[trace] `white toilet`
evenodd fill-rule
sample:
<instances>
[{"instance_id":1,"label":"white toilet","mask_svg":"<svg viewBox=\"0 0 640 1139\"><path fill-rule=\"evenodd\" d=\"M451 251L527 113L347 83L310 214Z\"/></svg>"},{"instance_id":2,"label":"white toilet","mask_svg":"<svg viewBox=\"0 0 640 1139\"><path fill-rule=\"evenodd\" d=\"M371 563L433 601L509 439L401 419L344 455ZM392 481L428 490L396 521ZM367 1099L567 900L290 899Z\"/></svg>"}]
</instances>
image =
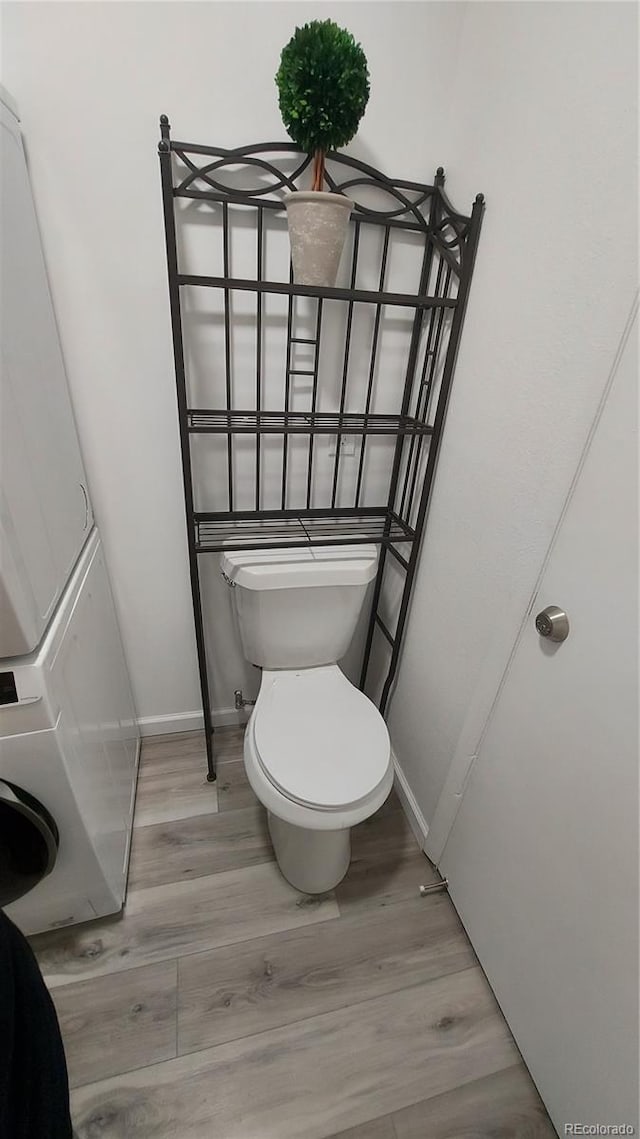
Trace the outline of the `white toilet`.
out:
<instances>
[{"instance_id":1,"label":"white toilet","mask_svg":"<svg viewBox=\"0 0 640 1139\"><path fill-rule=\"evenodd\" d=\"M263 669L259 694L245 734L244 759L248 779L257 797L267 809L270 833L281 872L293 886L307 893L322 893L333 888L344 876L350 863L350 828L375 812L386 799L394 782L388 730L376 706L346 678L336 662L346 655L368 587L377 570L376 546L354 546L224 552L221 559L222 574L233 587L233 596L245 658Z\"/></svg>"}]
</instances>

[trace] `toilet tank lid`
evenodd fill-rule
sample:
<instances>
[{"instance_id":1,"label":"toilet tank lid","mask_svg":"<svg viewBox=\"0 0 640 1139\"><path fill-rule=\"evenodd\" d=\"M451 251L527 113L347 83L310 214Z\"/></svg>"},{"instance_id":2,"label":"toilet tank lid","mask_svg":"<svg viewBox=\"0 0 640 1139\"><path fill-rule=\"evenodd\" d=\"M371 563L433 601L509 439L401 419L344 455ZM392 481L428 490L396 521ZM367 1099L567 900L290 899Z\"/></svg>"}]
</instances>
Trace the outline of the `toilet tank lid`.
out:
<instances>
[{"instance_id":1,"label":"toilet tank lid","mask_svg":"<svg viewBox=\"0 0 640 1139\"><path fill-rule=\"evenodd\" d=\"M360 585L368 583L375 575L377 567L377 548L371 544L323 547L314 546L260 550L228 550L221 555L221 568L226 577L236 585L253 590L260 590L339 585Z\"/></svg>"}]
</instances>

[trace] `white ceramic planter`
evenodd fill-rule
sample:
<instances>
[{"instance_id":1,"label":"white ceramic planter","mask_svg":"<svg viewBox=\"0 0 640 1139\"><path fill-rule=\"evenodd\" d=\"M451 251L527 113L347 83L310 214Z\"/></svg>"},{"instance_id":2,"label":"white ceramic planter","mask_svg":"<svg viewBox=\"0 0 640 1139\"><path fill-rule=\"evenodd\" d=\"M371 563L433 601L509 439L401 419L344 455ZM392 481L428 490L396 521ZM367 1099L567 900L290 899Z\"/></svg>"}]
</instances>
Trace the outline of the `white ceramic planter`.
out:
<instances>
[{"instance_id":1,"label":"white ceramic planter","mask_svg":"<svg viewBox=\"0 0 640 1139\"><path fill-rule=\"evenodd\" d=\"M284 200L287 211L294 279L295 283L333 287L335 283L353 204L351 200L339 194L317 191L298 191L286 196Z\"/></svg>"}]
</instances>

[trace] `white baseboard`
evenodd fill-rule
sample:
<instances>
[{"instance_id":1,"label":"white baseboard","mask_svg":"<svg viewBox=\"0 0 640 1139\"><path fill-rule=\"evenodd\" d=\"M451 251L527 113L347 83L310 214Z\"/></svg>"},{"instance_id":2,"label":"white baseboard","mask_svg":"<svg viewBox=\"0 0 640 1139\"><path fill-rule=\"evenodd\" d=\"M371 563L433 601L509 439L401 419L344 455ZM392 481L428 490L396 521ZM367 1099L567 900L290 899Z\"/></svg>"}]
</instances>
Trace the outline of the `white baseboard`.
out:
<instances>
[{"instance_id":1,"label":"white baseboard","mask_svg":"<svg viewBox=\"0 0 640 1139\"><path fill-rule=\"evenodd\" d=\"M203 724L202 711L194 711L156 716L138 718L138 726L143 737L149 736L202 730ZM247 720L246 712L238 711L234 708L227 708L214 711L212 717L214 728L228 726L243 726Z\"/></svg>"},{"instance_id":2,"label":"white baseboard","mask_svg":"<svg viewBox=\"0 0 640 1139\"><path fill-rule=\"evenodd\" d=\"M425 845L429 828L404 774L395 754L392 749L392 758L395 772L394 785L404 811L419 846L423 851Z\"/></svg>"}]
</instances>

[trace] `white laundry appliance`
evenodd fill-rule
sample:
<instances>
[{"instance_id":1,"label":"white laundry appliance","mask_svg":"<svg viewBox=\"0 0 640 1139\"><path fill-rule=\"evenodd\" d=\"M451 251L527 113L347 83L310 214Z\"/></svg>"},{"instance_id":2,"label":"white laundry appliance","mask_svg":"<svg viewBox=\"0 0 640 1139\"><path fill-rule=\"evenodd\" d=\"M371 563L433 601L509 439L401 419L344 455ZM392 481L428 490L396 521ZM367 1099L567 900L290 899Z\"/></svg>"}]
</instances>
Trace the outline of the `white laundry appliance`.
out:
<instances>
[{"instance_id":1,"label":"white laundry appliance","mask_svg":"<svg viewBox=\"0 0 640 1139\"><path fill-rule=\"evenodd\" d=\"M94 521L70 399L16 109L8 95L0 88L1 268L0 479L0 895L5 903L32 888L6 910L27 934L117 911L124 901L139 743L139 736L124 655L100 539Z\"/></svg>"},{"instance_id":2,"label":"white laundry appliance","mask_svg":"<svg viewBox=\"0 0 640 1139\"><path fill-rule=\"evenodd\" d=\"M13 805L23 839L9 854L14 882L30 885L41 871L51 871L23 897L6 908L9 914L26 933L84 920L120 910L125 892L135 784L138 737L125 662L99 536L94 528L42 641L32 654L1 661L3 696L12 698L0 707L0 817L8 827Z\"/></svg>"}]
</instances>

